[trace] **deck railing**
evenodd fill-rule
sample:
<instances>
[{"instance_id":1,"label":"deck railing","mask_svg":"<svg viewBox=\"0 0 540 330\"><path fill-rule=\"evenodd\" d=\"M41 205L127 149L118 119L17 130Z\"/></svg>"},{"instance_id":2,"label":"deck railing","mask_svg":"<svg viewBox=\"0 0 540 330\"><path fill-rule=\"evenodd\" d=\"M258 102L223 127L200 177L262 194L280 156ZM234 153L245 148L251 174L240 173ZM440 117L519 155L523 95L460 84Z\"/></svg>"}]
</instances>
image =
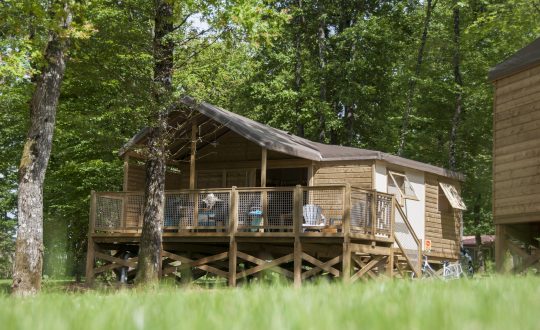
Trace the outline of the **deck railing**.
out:
<instances>
[{"instance_id":1,"label":"deck railing","mask_svg":"<svg viewBox=\"0 0 540 330\"><path fill-rule=\"evenodd\" d=\"M188 232L256 233L293 232L297 230L301 232L351 233L393 238L394 212L392 195L343 185L341 186L298 186L294 187L206 189L171 191L166 191L163 225L164 232ZM144 207L144 192L92 192L90 231L110 233L141 232Z\"/></svg>"}]
</instances>

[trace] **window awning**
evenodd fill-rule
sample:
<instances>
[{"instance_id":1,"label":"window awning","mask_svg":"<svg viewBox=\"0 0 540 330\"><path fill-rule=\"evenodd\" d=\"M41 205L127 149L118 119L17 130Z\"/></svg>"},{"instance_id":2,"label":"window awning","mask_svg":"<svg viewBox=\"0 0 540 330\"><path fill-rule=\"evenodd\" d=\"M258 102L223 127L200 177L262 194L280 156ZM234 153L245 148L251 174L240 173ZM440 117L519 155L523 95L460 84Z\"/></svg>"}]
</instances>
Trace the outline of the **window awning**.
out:
<instances>
[{"instance_id":1,"label":"window awning","mask_svg":"<svg viewBox=\"0 0 540 330\"><path fill-rule=\"evenodd\" d=\"M454 209L465 210L467 210L467 208L461 197L454 186L446 183L441 182L439 183L446 197Z\"/></svg>"}]
</instances>

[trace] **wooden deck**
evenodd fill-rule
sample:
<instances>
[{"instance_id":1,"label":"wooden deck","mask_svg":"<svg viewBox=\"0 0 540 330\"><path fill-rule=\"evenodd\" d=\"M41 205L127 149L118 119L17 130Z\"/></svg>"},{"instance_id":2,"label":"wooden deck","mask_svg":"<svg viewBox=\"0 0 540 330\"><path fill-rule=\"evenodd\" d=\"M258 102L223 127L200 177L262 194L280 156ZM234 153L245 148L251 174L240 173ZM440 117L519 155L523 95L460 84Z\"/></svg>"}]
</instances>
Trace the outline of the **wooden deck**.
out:
<instances>
[{"instance_id":1,"label":"wooden deck","mask_svg":"<svg viewBox=\"0 0 540 330\"><path fill-rule=\"evenodd\" d=\"M344 185L340 186L325 186L265 188L243 188L167 191L164 219L162 254L162 276L177 276L185 281L208 275L226 278L229 285L235 286L237 282L249 280L264 271L275 272L291 280L297 285L316 276L338 278L347 282L384 275L392 277L395 271L401 272L402 267L395 264L395 243L399 246L413 271L419 271L420 243L414 235L406 217L390 195ZM143 196L141 192L92 192L87 271L87 279L90 283L98 275L107 271L124 269L131 276L135 271L142 224ZM396 231L396 209L399 214Z\"/></svg>"}]
</instances>

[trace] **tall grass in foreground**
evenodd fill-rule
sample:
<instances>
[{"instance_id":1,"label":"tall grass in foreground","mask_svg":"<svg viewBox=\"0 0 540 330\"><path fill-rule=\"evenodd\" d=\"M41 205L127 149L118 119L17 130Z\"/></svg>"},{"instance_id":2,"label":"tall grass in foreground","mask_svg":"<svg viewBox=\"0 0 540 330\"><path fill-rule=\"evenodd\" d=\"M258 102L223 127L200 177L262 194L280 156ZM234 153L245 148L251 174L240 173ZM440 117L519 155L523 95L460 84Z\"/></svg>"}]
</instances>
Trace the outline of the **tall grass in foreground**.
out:
<instances>
[{"instance_id":1,"label":"tall grass in foreground","mask_svg":"<svg viewBox=\"0 0 540 330\"><path fill-rule=\"evenodd\" d=\"M532 277L510 278L497 277L482 280L432 281L375 281L350 285L326 284L307 285L298 290L288 286L256 286L233 289L224 288L211 290L165 287L152 291L123 290L113 293L98 292L76 293L47 292L33 298L15 298L4 294L0 295L0 328L5 329L250 329L489 329L539 329L538 312L540 308L540 278Z\"/></svg>"}]
</instances>

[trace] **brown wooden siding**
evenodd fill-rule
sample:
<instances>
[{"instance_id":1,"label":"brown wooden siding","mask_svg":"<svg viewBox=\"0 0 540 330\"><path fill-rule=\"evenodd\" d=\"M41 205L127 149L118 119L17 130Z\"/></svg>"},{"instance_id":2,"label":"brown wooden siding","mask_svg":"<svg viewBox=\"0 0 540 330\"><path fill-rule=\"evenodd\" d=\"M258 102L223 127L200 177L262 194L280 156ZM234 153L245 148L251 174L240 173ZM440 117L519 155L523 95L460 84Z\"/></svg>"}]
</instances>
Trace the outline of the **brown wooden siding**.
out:
<instances>
[{"instance_id":1,"label":"brown wooden siding","mask_svg":"<svg viewBox=\"0 0 540 330\"><path fill-rule=\"evenodd\" d=\"M197 151L197 163L200 164L223 162L259 161L261 158L261 147L239 135L233 132L229 132L218 139L218 143L215 147L209 144Z\"/></svg>"},{"instance_id":2,"label":"brown wooden siding","mask_svg":"<svg viewBox=\"0 0 540 330\"><path fill-rule=\"evenodd\" d=\"M507 223L527 221L539 221L540 213L540 65L502 79L496 82L495 89L494 112L494 135L493 176L494 180L493 195L493 206L495 223Z\"/></svg>"},{"instance_id":3,"label":"brown wooden siding","mask_svg":"<svg viewBox=\"0 0 540 330\"><path fill-rule=\"evenodd\" d=\"M326 163L315 166L313 178L313 185L327 185L344 184L349 183L353 186L359 187L365 189L372 189L372 163L364 162L350 162L349 164L337 163Z\"/></svg>"},{"instance_id":4,"label":"brown wooden siding","mask_svg":"<svg viewBox=\"0 0 540 330\"><path fill-rule=\"evenodd\" d=\"M432 244L431 252L427 255L434 257L453 259L459 259L460 245L459 239L460 233L460 220L459 213L454 213L454 211L444 212L440 212L438 204L439 194L439 180L437 176L426 174L425 179L426 207L425 205L425 239L431 240ZM448 182L452 184L459 190L459 182Z\"/></svg>"},{"instance_id":5,"label":"brown wooden siding","mask_svg":"<svg viewBox=\"0 0 540 330\"><path fill-rule=\"evenodd\" d=\"M128 170L127 191L143 191L145 187L145 170L144 166L133 164L129 164ZM189 177L186 175L182 175L179 173L174 173L168 170L166 176L165 189L170 190L187 189L189 186Z\"/></svg>"},{"instance_id":6,"label":"brown wooden siding","mask_svg":"<svg viewBox=\"0 0 540 330\"><path fill-rule=\"evenodd\" d=\"M203 170L197 172L197 181L196 185L197 189L214 188L229 188L233 186L240 187L254 186L254 182L253 178L254 174L254 169L238 169L222 170L218 169L216 170Z\"/></svg>"}]
</instances>

